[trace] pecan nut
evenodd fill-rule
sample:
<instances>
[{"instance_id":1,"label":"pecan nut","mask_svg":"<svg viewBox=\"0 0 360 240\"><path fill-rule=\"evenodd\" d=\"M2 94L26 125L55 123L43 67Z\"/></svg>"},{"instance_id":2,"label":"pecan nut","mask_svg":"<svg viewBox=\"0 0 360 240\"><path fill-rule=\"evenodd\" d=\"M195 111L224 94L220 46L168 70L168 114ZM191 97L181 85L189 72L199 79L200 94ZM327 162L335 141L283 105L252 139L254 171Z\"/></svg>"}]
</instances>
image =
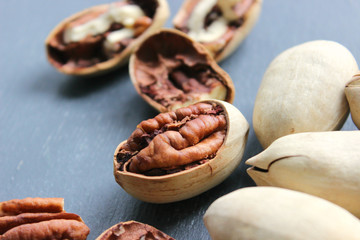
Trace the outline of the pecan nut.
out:
<instances>
[{"instance_id":1,"label":"pecan nut","mask_svg":"<svg viewBox=\"0 0 360 240\"><path fill-rule=\"evenodd\" d=\"M95 75L107 72L119 67L127 62L132 51L146 36L159 29L165 22L169 14L168 6L166 0L124 0L119 2L91 7L68 18L61 22L49 35L46 40L46 44L47 56L50 63L59 71L66 74L77 75Z\"/></svg>"},{"instance_id":2,"label":"pecan nut","mask_svg":"<svg viewBox=\"0 0 360 240\"><path fill-rule=\"evenodd\" d=\"M224 180L240 162L247 138L248 124L240 112L232 105L222 101L209 100L165 113L161 113L154 118L141 122L127 140L121 143L115 151L114 162L114 173L116 181L130 194L142 200L150 202L171 202L189 198L207 190Z\"/></svg>"},{"instance_id":3,"label":"pecan nut","mask_svg":"<svg viewBox=\"0 0 360 240\"><path fill-rule=\"evenodd\" d=\"M173 22L175 28L186 33L195 40L203 44L209 51L215 59L216 61L220 61L230 55L249 33L255 24L259 16L262 4L262 0L188 0L183 3Z\"/></svg>"},{"instance_id":4,"label":"pecan nut","mask_svg":"<svg viewBox=\"0 0 360 240\"><path fill-rule=\"evenodd\" d=\"M125 240L129 239L150 240L175 240L171 237L162 232L155 228L149 225L134 221L128 221L126 222L121 222L113 226L102 233L96 240Z\"/></svg>"},{"instance_id":5,"label":"pecan nut","mask_svg":"<svg viewBox=\"0 0 360 240\"><path fill-rule=\"evenodd\" d=\"M231 78L214 60L204 46L194 41L185 34L179 31L170 29L164 29L147 38L131 56L129 68L131 79L139 95L152 106L160 112L164 112L171 111L184 106L187 106L201 100L208 99L216 99L226 101L232 103L235 91Z\"/></svg>"},{"instance_id":6,"label":"pecan nut","mask_svg":"<svg viewBox=\"0 0 360 240\"><path fill-rule=\"evenodd\" d=\"M29 239L33 240L50 239L66 239L81 240L86 239L89 233L89 229L78 215L71 213L66 213L63 208L64 202L62 198L27 198L23 199L15 199L0 203L0 210L1 214L0 219L0 240L18 240Z\"/></svg>"}]
</instances>

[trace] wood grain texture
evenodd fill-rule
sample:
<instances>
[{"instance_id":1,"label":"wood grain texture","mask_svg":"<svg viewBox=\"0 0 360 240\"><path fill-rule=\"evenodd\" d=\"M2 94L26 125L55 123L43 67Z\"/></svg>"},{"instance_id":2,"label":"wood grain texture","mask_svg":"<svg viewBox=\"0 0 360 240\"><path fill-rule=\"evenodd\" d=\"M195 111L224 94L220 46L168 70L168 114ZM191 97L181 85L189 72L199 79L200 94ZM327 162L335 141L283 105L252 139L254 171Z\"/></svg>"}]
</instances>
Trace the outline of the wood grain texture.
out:
<instances>
[{"instance_id":1,"label":"wood grain texture","mask_svg":"<svg viewBox=\"0 0 360 240\"><path fill-rule=\"evenodd\" d=\"M202 220L204 212L215 199L236 189L254 184L245 171L246 167L243 162L232 175L221 184L197 197L176 203L160 205L144 203L131 197L120 188L113 178L113 153L117 145L127 138L140 121L153 117L157 114L136 92L131 83L126 67L102 77L89 79L79 79L60 74L47 63L44 46L45 38L54 26L68 16L92 5L105 3L101 0L77 1L48 1L44 0L34 1L0 1L0 28L2 33L0 48L0 178L0 201L29 197L61 197L65 199L67 211L79 214L92 231L87 239L94 239L106 229L121 221L136 220L153 226L178 240L185 239L210 239ZM228 58L219 64L233 79L236 91L234 104L243 114L251 126L247 145L243 159L248 159L262 150L253 132L251 120L256 93L266 68L274 57L286 49L309 40L324 39L336 41L344 45L352 52L357 60L360 56L359 38L356 32L360 18L360 2L356 0L333 0L330 5L326 0L313 1L309 0L300 1L270 0L264 2L260 18L253 30L239 48ZM181 0L169 0L171 15L165 26L171 27L171 21L182 2ZM357 130L349 117L342 130Z\"/></svg>"}]
</instances>

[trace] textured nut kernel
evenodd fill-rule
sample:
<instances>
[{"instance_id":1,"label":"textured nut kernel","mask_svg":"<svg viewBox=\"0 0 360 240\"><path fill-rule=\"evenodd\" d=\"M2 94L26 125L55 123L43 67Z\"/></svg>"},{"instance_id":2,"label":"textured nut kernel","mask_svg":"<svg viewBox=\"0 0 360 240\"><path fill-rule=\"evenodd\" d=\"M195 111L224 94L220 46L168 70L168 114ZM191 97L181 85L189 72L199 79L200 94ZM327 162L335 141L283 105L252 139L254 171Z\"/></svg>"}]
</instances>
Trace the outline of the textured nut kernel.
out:
<instances>
[{"instance_id":1,"label":"textured nut kernel","mask_svg":"<svg viewBox=\"0 0 360 240\"><path fill-rule=\"evenodd\" d=\"M345 91L346 96L349 103L351 115L353 121L359 130L360 128L360 72L358 72L358 73L354 75L349 84L346 86Z\"/></svg>"},{"instance_id":2,"label":"textured nut kernel","mask_svg":"<svg viewBox=\"0 0 360 240\"><path fill-rule=\"evenodd\" d=\"M238 45L242 42L249 33L255 24L260 14L262 0L185 0L173 21L174 27L188 34L197 41L205 45L216 61L221 61L233 52Z\"/></svg>"},{"instance_id":3,"label":"textured nut kernel","mask_svg":"<svg viewBox=\"0 0 360 240\"><path fill-rule=\"evenodd\" d=\"M41 212L54 213L63 211L64 201L62 198L27 198L23 199L15 199L3 202L0 202L0 217L3 216L16 215L22 213L36 213Z\"/></svg>"},{"instance_id":4,"label":"textured nut kernel","mask_svg":"<svg viewBox=\"0 0 360 240\"><path fill-rule=\"evenodd\" d=\"M127 222L122 222L115 225L103 232L96 240L125 240L129 239L150 240L175 240L169 236L155 228L149 225L134 221L129 221Z\"/></svg>"},{"instance_id":5,"label":"textured nut kernel","mask_svg":"<svg viewBox=\"0 0 360 240\"><path fill-rule=\"evenodd\" d=\"M333 132L324 132L302 133L294 134L282 137L273 142L266 150L246 161L246 163L253 166L247 170L250 175L257 185L268 185L286 188L304 192L326 199L346 209L358 217L360 217L360 145L360 131L335 131Z\"/></svg>"},{"instance_id":6,"label":"textured nut kernel","mask_svg":"<svg viewBox=\"0 0 360 240\"><path fill-rule=\"evenodd\" d=\"M54 239L85 240L90 230L83 222L81 218L76 214L64 212L63 206L64 202L62 198L26 198L21 200L15 199L0 203L0 210L1 214L0 219L0 240L33 239L31 240Z\"/></svg>"},{"instance_id":7,"label":"textured nut kernel","mask_svg":"<svg viewBox=\"0 0 360 240\"><path fill-rule=\"evenodd\" d=\"M347 211L336 205L323 199L303 193L290 190L272 187L249 187L235 191L220 198L210 205L204 216L204 222L213 240L227 239L238 240L244 239L261 240L265 239L274 240L298 240L307 239L318 240L359 239L360 233L360 221Z\"/></svg>"},{"instance_id":8,"label":"textured nut kernel","mask_svg":"<svg viewBox=\"0 0 360 240\"><path fill-rule=\"evenodd\" d=\"M47 38L45 43L49 62L59 71L66 74L86 76L92 75L96 75L108 72L127 63L131 52L150 34L159 29L165 22L169 15L169 10L166 0L123 0L123 1L110 4L95 6L80 12L66 19L54 28ZM109 17L105 17L106 14L110 14L113 9L124 7L130 8L127 6L138 6L140 10L129 12L113 11L116 12L112 15L113 20L109 23ZM95 26L86 28L87 24L100 19L102 24L92 24ZM122 17L126 15L136 19L126 19ZM144 16L139 15L138 11L143 12Z\"/></svg>"},{"instance_id":9,"label":"textured nut kernel","mask_svg":"<svg viewBox=\"0 0 360 240\"><path fill-rule=\"evenodd\" d=\"M223 100L231 103L234 98L234 87L231 79L227 73L220 68L202 45L195 42L183 33L176 30L164 29L148 37L131 56L129 68L131 79L139 95L152 106L160 112L164 112L174 110L180 107L187 106L200 100L211 99Z\"/></svg>"},{"instance_id":10,"label":"textured nut kernel","mask_svg":"<svg viewBox=\"0 0 360 240\"><path fill-rule=\"evenodd\" d=\"M264 148L268 146L276 139L282 136L294 133L304 132L327 131L340 129L348 116L349 108L344 93L344 89L351 76L359 69L356 61L350 52L343 46L335 42L329 41L312 41L291 48L285 51L275 58L266 71L256 97L254 108L253 119L254 130L259 141Z\"/></svg>"},{"instance_id":11,"label":"textured nut kernel","mask_svg":"<svg viewBox=\"0 0 360 240\"><path fill-rule=\"evenodd\" d=\"M192 197L213 187L225 179L234 169L240 163L246 141L249 126L247 122L239 111L232 105L222 101L210 100L179 109L173 112L161 113L153 119L146 120L140 123L127 141L122 142L116 149L114 157L114 173L116 181L130 194L144 201L161 203L177 201Z\"/></svg>"}]
</instances>

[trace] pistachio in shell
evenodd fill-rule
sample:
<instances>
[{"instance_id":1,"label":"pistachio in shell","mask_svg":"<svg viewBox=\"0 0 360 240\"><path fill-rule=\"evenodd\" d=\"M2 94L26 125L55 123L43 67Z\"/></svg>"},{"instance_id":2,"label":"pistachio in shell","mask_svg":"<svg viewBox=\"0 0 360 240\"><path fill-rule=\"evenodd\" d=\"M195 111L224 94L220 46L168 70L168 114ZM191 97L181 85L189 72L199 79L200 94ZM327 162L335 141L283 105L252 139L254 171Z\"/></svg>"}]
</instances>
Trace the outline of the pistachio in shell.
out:
<instances>
[{"instance_id":1,"label":"pistachio in shell","mask_svg":"<svg viewBox=\"0 0 360 240\"><path fill-rule=\"evenodd\" d=\"M132 55L130 61L129 68L131 79L136 90L141 97L157 110L161 112L171 111L181 107L187 106L201 100L210 99L216 99L226 101L232 103L235 91L234 86L230 77L214 60L202 45L194 41L185 34L179 31L170 29L163 29L147 38Z\"/></svg>"},{"instance_id":2,"label":"pistachio in shell","mask_svg":"<svg viewBox=\"0 0 360 240\"><path fill-rule=\"evenodd\" d=\"M255 240L261 240L265 239L270 240L301 240L305 239L318 240L359 239L360 233L360 221L354 216L344 209L326 200L307 194L291 190L273 187L247 187L230 193L218 199L210 205L204 216L204 223L209 232L212 239L217 240L227 239L236 240L248 239Z\"/></svg>"},{"instance_id":3,"label":"pistachio in shell","mask_svg":"<svg viewBox=\"0 0 360 240\"><path fill-rule=\"evenodd\" d=\"M358 72L358 73L354 75L349 84L346 86L345 91L346 97L348 101L350 108L351 116L353 121L359 130L360 128L360 72Z\"/></svg>"},{"instance_id":4,"label":"pistachio in shell","mask_svg":"<svg viewBox=\"0 0 360 240\"><path fill-rule=\"evenodd\" d=\"M118 2L95 6L82 11L73 15L59 23L50 33L45 41L48 61L59 71L66 74L82 76L91 76L106 73L127 63L132 52L147 36L161 28L169 16L169 8L166 0L125 0Z\"/></svg>"},{"instance_id":5,"label":"pistachio in shell","mask_svg":"<svg viewBox=\"0 0 360 240\"><path fill-rule=\"evenodd\" d=\"M147 240L173 240L175 239L169 236L157 229L147 224L142 223L135 221L128 221L126 222L121 222L113 226L102 233L96 240L128 240L132 239Z\"/></svg>"},{"instance_id":6,"label":"pistachio in shell","mask_svg":"<svg viewBox=\"0 0 360 240\"><path fill-rule=\"evenodd\" d=\"M270 146L261 153L247 160L246 164L254 166L246 170L257 185L268 185L291 189L303 192L321 197L341 206L360 218L360 131L333 131L331 132L320 132L298 133L282 137L273 142Z\"/></svg>"},{"instance_id":7,"label":"pistachio in shell","mask_svg":"<svg viewBox=\"0 0 360 240\"><path fill-rule=\"evenodd\" d=\"M264 148L268 147L274 140L282 136L294 133L304 132L325 131L337 130L341 128L347 118L349 111L349 107L344 93L344 89L352 75L358 70L358 66L353 56L345 47L338 43L331 41L319 40L304 43L291 48L283 52L272 61L265 73L256 97L253 115L253 122L254 130L259 141Z\"/></svg>"},{"instance_id":8,"label":"pistachio in shell","mask_svg":"<svg viewBox=\"0 0 360 240\"><path fill-rule=\"evenodd\" d=\"M262 0L185 0L179 11L173 21L174 27L186 33L195 40L203 44L209 51L216 61L221 61L231 54L237 48L250 32L257 20L260 14L262 4Z\"/></svg>"},{"instance_id":9,"label":"pistachio in shell","mask_svg":"<svg viewBox=\"0 0 360 240\"><path fill-rule=\"evenodd\" d=\"M178 201L190 198L208 190L221 182L230 175L239 164L241 160L246 142L249 126L246 120L238 109L226 102L217 100L208 100L166 113L161 113L154 118L141 122L127 140L119 144L114 155L114 175L117 182L123 189L131 195L143 201L155 203L166 203Z\"/></svg>"}]
</instances>

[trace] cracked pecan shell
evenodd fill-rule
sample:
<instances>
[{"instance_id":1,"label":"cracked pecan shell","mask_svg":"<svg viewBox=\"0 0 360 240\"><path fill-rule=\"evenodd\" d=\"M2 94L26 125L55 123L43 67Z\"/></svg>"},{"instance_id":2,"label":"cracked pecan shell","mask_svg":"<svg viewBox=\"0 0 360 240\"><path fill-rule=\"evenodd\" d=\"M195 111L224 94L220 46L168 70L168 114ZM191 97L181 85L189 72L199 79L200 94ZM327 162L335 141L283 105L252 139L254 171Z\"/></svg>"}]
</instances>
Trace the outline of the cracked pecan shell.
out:
<instances>
[{"instance_id":1,"label":"cracked pecan shell","mask_svg":"<svg viewBox=\"0 0 360 240\"><path fill-rule=\"evenodd\" d=\"M149 225L134 221L128 221L126 222L121 222L113 226L102 233L96 240L126 240L130 239L149 240L175 240L171 237L162 232L155 228Z\"/></svg>"},{"instance_id":2,"label":"cracked pecan shell","mask_svg":"<svg viewBox=\"0 0 360 240\"><path fill-rule=\"evenodd\" d=\"M161 203L178 201L195 196L213 187L223 181L237 167L241 160L246 142L249 125L239 110L232 105L223 101L215 100L208 100L170 112L158 114L155 118L141 122L127 140L119 144L114 155L114 175L116 180L123 189L138 199L149 202Z\"/></svg>"},{"instance_id":3,"label":"cracked pecan shell","mask_svg":"<svg viewBox=\"0 0 360 240\"><path fill-rule=\"evenodd\" d=\"M208 99L216 99L226 101L232 103L234 98L235 90L231 78L214 60L204 46L194 41L185 34L179 31L172 29L164 29L152 35L146 39L132 55L130 59L129 70L132 82L139 95L153 107L160 112L165 112L174 110L178 108L190 105L198 101Z\"/></svg>"},{"instance_id":4,"label":"cracked pecan shell","mask_svg":"<svg viewBox=\"0 0 360 240\"><path fill-rule=\"evenodd\" d=\"M360 128L360 72L357 72L350 81L345 88L345 93L349 104L352 120L359 130Z\"/></svg>"},{"instance_id":5,"label":"cracked pecan shell","mask_svg":"<svg viewBox=\"0 0 360 240\"><path fill-rule=\"evenodd\" d=\"M27 239L36 240L50 239L59 240L65 239L70 240L85 240L90 231L89 229L78 215L71 213L66 213L63 208L64 202L63 198L26 198L24 199L15 199L4 202L0 202L0 240L23 240Z\"/></svg>"},{"instance_id":6,"label":"cracked pecan shell","mask_svg":"<svg viewBox=\"0 0 360 240\"><path fill-rule=\"evenodd\" d=\"M60 22L50 33L45 41L47 58L50 63L60 72L71 75L86 76L100 75L118 68L127 63L132 52L146 37L163 26L169 15L169 8L166 0L124 0L108 4L99 5L84 10L73 15ZM67 40L67 30L71 27L75 27L89 22L109 12L112 6L127 6L132 5L139 6L144 13L144 16L138 17L131 26L124 26L125 23L129 24L129 21L119 24L119 20L115 20L99 33L90 33L95 30L93 26L90 32L82 38L74 40ZM128 36L121 37L109 46L107 36L114 32L123 29L131 29L126 33L133 32ZM129 12L124 15L116 15L115 19L123 19L134 14ZM78 29L73 31L78 32Z\"/></svg>"},{"instance_id":7,"label":"cracked pecan shell","mask_svg":"<svg viewBox=\"0 0 360 240\"><path fill-rule=\"evenodd\" d=\"M217 62L221 61L234 52L234 51L241 43L251 31L260 15L262 4L262 0L224 0L220 1L212 0L185 0L173 20L173 24L175 28L188 34L206 47Z\"/></svg>"}]
</instances>

